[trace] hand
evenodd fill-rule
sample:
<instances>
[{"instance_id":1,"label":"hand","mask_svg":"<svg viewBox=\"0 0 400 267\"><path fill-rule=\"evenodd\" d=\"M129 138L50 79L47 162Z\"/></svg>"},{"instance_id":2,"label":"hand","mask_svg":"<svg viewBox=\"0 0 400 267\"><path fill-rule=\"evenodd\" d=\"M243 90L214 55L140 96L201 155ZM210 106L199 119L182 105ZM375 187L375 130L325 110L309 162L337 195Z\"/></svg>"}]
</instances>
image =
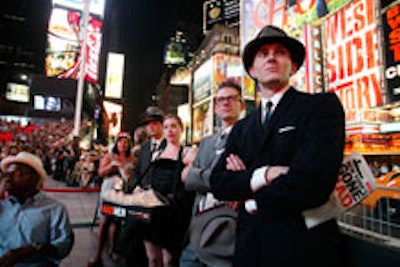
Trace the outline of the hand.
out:
<instances>
[{"instance_id":1,"label":"hand","mask_svg":"<svg viewBox=\"0 0 400 267\"><path fill-rule=\"evenodd\" d=\"M226 168L227 170L236 171L241 171L246 170L246 167L244 163L239 156L238 156L234 154L230 154L226 159L227 163L226 164Z\"/></svg>"},{"instance_id":2,"label":"hand","mask_svg":"<svg viewBox=\"0 0 400 267\"><path fill-rule=\"evenodd\" d=\"M194 160L196 157L198 150L197 145L196 147L195 145L191 147L185 155L182 161L185 165L191 164Z\"/></svg>"},{"instance_id":3,"label":"hand","mask_svg":"<svg viewBox=\"0 0 400 267\"><path fill-rule=\"evenodd\" d=\"M181 174L181 179L184 184L185 182L189 171L192 166L191 162L190 164L186 165L182 171Z\"/></svg>"},{"instance_id":4,"label":"hand","mask_svg":"<svg viewBox=\"0 0 400 267\"><path fill-rule=\"evenodd\" d=\"M4 196L6 189L5 191L5 187L6 179L5 178L1 178L0 176L0 199Z\"/></svg>"},{"instance_id":5,"label":"hand","mask_svg":"<svg viewBox=\"0 0 400 267\"><path fill-rule=\"evenodd\" d=\"M289 167L287 166L270 166L266 171L264 175L267 182L267 183L271 183L272 181L278 177L283 174L285 174L289 171Z\"/></svg>"}]
</instances>

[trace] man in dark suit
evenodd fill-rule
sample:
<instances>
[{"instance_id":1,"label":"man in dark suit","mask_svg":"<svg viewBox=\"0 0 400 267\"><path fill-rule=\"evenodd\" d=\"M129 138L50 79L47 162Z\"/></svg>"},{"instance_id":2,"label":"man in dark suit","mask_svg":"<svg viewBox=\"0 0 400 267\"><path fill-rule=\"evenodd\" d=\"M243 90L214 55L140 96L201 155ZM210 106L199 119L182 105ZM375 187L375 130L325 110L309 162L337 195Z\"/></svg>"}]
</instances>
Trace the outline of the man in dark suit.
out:
<instances>
[{"instance_id":1,"label":"man in dark suit","mask_svg":"<svg viewBox=\"0 0 400 267\"><path fill-rule=\"evenodd\" d=\"M159 108L154 106L151 106L147 108L145 113L142 118L142 123L146 125L146 129L150 138L148 141L142 144L140 150L139 154L135 168L135 173L131 180L132 186L138 186L145 187L150 185L151 170L150 165L151 161L156 157L160 149L162 149L163 131L163 120L164 114Z\"/></svg>"},{"instance_id":2,"label":"man in dark suit","mask_svg":"<svg viewBox=\"0 0 400 267\"><path fill-rule=\"evenodd\" d=\"M164 113L157 107L149 106L142 117L142 124L146 125L146 129L150 139L141 145L139 154L136 163L134 175L130 180L130 191L133 190L137 185L143 188L150 185L151 171L151 162L153 158L157 156L162 148L163 132L163 123ZM148 263L143 241L143 233L146 227L146 224L135 220L128 220L122 234L122 244L121 246L124 251L124 256L129 266L147 267Z\"/></svg>"},{"instance_id":3,"label":"man in dark suit","mask_svg":"<svg viewBox=\"0 0 400 267\"><path fill-rule=\"evenodd\" d=\"M185 189L196 191L196 195L193 214L188 235L189 243L183 251L180 260L180 267L203 267L212 266L227 267L232 266L232 258L233 254L237 212L235 211L225 202L215 199L210 190L210 186L209 179L213 168L224 150L226 140L234 124L238 121L241 112L244 108L244 103L241 98L241 87L231 81L227 81L219 84L215 98L215 112L221 121L222 130L201 140L198 152L196 157L192 163L186 166L182 174L182 178L185 182ZM204 241L205 236L212 236L208 242Z\"/></svg>"},{"instance_id":4,"label":"man in dark suit","mask_svg":"<svg viewBox=\"0 0 400 267\"><path fill-rule=\"evenodd\" d=\"M341 236L336 220L332 219L309 229L306 226L303 212L326 203L334 188L343 157L344 139L344 112L340 102L335 94L328 93L312 95L295 90L289 83L289 79L303 63L305 56L305 48L302 43L290 37L282 30L273 26L265 26L256 37L245 46L243 56L244 67L248 73L258 84L261 97L260 106L234 126L228 139L224 153L214 169L210 179L212 191L218 199L243 201L244 205L240 206L234 262L234 266L274 266L278 267L293 266L342 266L341 253Z\"/></svg>"}]
</instances>

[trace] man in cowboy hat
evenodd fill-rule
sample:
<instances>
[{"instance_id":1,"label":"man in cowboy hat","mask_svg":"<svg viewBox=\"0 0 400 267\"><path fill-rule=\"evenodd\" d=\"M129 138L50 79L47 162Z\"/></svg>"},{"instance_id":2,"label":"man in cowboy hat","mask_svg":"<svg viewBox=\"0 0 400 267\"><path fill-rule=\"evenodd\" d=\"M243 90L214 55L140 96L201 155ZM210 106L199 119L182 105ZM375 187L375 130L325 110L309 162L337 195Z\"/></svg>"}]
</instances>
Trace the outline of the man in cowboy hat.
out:
<instances>
[{"instance_id":1,"label":"man in cowboy hat","mask_svg":"<svg viewBox=\"0 0 400 267\"><path fill-rule=\"evenodd\" d=\"M246 71L258 84L261 97L261 105L245 118L234 126L228 139L224 153L214 169L210 180L213 194L219 199L244 201L244 205L239 210L238 226L234 262L234 266L276 266L280 267L300 265L309 266L342 266L340 255L340 242L341 238L337 222L333 219L308 229L302 214L305 210L317 207L327 202L334 188L343 156L344 140L344 113L341 103L335 94L329 93L311 95L298 91L289 84L289 79L302 66L305 56L305 48L302 43L290 37L280 28L268 25L263 28L256 37L244 47L243 61Z\"/></svg>"},{"instance_id":2,"label":"man in cowboy hat","mask_svg":"<svg viewBox=\"0 0 400 267\"><path fill-rule=\"evenodd\" d=\"M59 261L68 255L72 248L74 242L74 238L67 211L63 205L57 201L46 196L41 191L44 181L47 175L43 167L41 160L36 156L27 152L21 152L16 155L5 157L1 162L1 168L5 182L5 189L8 193L9 197L0 201L0 266L58 266Z\"/></svg>"}]
</instances>

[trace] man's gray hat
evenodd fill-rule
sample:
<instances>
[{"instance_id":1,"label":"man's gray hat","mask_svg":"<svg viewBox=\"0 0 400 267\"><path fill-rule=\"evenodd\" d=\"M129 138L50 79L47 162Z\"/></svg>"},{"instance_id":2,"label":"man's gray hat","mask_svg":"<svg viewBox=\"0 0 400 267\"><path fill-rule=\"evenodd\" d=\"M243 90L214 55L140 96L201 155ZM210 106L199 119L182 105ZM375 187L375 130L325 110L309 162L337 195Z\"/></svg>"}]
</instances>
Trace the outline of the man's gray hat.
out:
<instances>
[{"instance_id":1,"label":"man's gray hat","mask_svg":"<svg viewBox=\"0 0 400 267\"><path fill-rule=\"evenodd\" d=\"M163 122L164 116L164 114L162 110L156 106L148 106L144 114L142 116L142 124L147 124L152 121L156 121Z\"/></svg>"},{"instance_id":2,"label":"man's gray hat","mask_svg":"<svg viewBox=\"0 0 400 267\"><path fill-rule=\"evenodd\" d=\"M268 25L263 28L253 40L246 44L243 53L243 63L246 71L249 73L249 70L253 63L254 58L259 48L266 44L275 43L279 43L285 46L289 50L293 62L297 63L297 70L302 65L305 58L305 48L303 44L299 41L289 36L281 29L271 25Z\"/></svg>"}]
</instances>

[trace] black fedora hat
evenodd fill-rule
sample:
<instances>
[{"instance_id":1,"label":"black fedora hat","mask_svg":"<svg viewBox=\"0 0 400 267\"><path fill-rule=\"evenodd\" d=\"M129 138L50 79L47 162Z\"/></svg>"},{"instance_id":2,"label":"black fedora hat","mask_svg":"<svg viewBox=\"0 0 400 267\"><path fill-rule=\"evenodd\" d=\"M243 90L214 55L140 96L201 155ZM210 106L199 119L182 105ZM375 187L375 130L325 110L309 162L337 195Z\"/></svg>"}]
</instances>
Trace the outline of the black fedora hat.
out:
<instances>
[{"instance_id":1,"label":"black fedora hat","mask_svg":"<svg viewBox=\"0 0 400 267\"><path fill-rule=\"evenodd\" d=\"M260 47L266 44L273 43L279 43L285 46L289 50L293 62L297 63L297 70L302 65L305 57L305 48L303 44L299 41L293 38L288 36L284 31L277 27L270 25L268 25L263 28L253 40L246 44L243 53L243 61L245 69L250 75L249 70L253 63L254 58L256 54Z\"/></svg>"},{"instance_id":2,"label":"black fedora hat","mask_svg":"<svg viewBox=\"0 0 400 267\"><path fill-rule=\"evenodd\" d=\"M162 110L159 108L155 106L150 106L146 108L146 110L142 116L141 120L143 125L147 124L152 121L158 121L162 123L164 118L164 114Z\"/></svg>"}]
</instances>

